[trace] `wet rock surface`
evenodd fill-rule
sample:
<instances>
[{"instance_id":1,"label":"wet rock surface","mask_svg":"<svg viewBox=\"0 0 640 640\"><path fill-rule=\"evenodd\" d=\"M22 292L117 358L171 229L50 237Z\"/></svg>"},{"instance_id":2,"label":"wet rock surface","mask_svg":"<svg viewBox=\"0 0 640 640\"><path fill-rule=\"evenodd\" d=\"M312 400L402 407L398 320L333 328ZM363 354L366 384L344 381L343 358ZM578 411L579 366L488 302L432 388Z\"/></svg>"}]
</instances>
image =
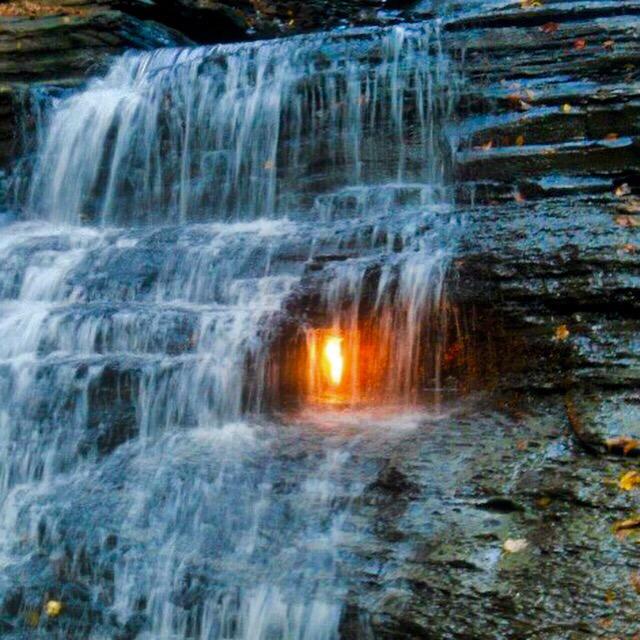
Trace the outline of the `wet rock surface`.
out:
<instances>
[{"instance_id":1,"label":"wet rock surface","mask_svg":"<svg viewBox=\"0 0 640 640\"><path fill-rule=\"evenodd\" d=\"M432 430L428 440L413 457L406 449L402 471L424 489L420 500L410 501L395 518L395 526L402 532L401 541L391 544L380 535L370 557L384 558L375 579L376 589L361 606L367 611L376 638L555 638L631 637L639 631L635 613L638 598L630 579L638 567L634 540L614 535L613 526L637 507L637 496L619 491L616 480L632 464L611 458L591 456L576 446L565 425L562 410L553 403L536 398L533 402L526 400L495 413L475 409L472 416L461 415ZM527 540L526 548L513 554L504 550L506 540Z\"/></svg>"},{"instance_id":2,"label":"wet rock surface","mask_svg":"<svg viewBox=\"0 0 640 640\"><path fill-rule=\"evenodd\" d=\"M459 153L458 169L472 231L455 266L459 296L483 315L499 310L494 335L506 337L502 357L506 368L498 382L510 399L500 417L488 418L497 430L481 429L477 438L456 428L448 434L454 448L471 450L462 475L452 480L452 491L428 520L443 521L443 533L426 535L425 554L371 610L381 637L488 638L633 638L640 628L634 617L638 602L634 579L638 561L633 529L617 529L616 521L632 518L638 507L638 495L620 490L618 478L637 467L633 460L639 422L637 390L640 361L638 303L640 265L636 199L640 166L637 123L638 53L637 2L547 2L524 11L515 4L489 15L469 17L448 25L453 41L460 37L469 83L467 134ZM501 547L506 539L525 539L530 543L523 552L508 554ZM421 629L407 631L402 622L406 617Z\"/></svg>"},{"instance_id":3,"label":"wet rock surface","mask_svg":"<svg viewBox=\"0 0 640 640\"><path fill-rule=\"evenodd\" d=\"M640 362L638 300L640 262L636 196L639 182L637 110L639 34L636 2L547 2L525 9L517 2L483 15L466 15L445 25L451 45L459 49L469 83L461 111L463 134L457 161L461 207L470 225L452 276L459 302L474 308L484 332L492 334L499 367L496 386L508 392L503 410L450 424L397 472L425 491L435 477L450 477L450 486L440 488L433 502L422 493L384 533L401 530L399 546L384 545L369 557L386 558L375 577L376 595L354 608L371 622L376 638L543 638L548 639L633 638L640 630L634 616L638 603L634 577L638 568L633 516L638 508L637 494L620 490L618 480L634 469L639 420L637 391ZM524 551L509 554L502 546L507 539L528 541ZM419 477L436 459L443 467ZM627 518L631 528L617 528Z\"/></svg>"},{"instance_id":4,"label":"wet rock surface","mask_svg":"<svg viewBox=\"0 0 640 640\"><path fill-rule=\"evenodd\" d=\"M546 343L552 365L541 377L531 371L506 383L562 391L578 389L590 393L622 394L638 387L638 289L640 270L636 196L640 164L636 110L638 84L636 3L555 3L526 11L511 10L465 23L465 67L468 75L478 79L469 85L478 94L470 95L467 146L459 153L459 174L473 196L468 209L474 232L458 265L462 294L472 300L479 280L501 310L503 320L531 346Z\"/></svg>"}]
</instances>

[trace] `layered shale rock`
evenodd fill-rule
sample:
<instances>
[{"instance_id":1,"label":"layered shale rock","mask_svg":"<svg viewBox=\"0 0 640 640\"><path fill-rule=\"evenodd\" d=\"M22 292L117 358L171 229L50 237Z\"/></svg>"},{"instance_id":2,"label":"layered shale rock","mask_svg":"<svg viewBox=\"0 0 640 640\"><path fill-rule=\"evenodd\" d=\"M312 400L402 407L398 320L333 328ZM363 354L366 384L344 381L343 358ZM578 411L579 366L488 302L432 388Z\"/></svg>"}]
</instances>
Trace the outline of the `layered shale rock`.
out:
<instances>
[{"instance_id":1,"label":"layered shale rock","mask_svg":"<svg viewBox=\"0 0 640 640\"><path fill-rule=\"evenodd\" d=\"M469 416L469 430L433 445L440 457L453 450L469 456L459 469L453 461L429 473L425 459L405 462L399 470L419 487L428 487L432 477L450 476L439 498L450 507L424 497L421 519L439 524L428 535L420 534L415 511L402 512L402 546L411 561L396 564L393 548L381 535L375 557L387 557L389 569L373 591L374 604L353 605L359 616L368 618L379 637L588 639L594 637L631 637L637 632L634 541L638 536L629 517L637 508L637 497L620 489L620 477L636 468L638 440L640 355L639 330L640 246L638 124L640 58L637 2L516 2L479 15L468 14L446 24L450 46L457 49L468 80L461 110L461 138L457 162L460 211L467 216L466 241L453 271L458 303L474 308L480 327L505 365L497 386L508 391L500 417ZM506 539L525 540L527 546L515 554L500 548Z\"/></svg>"},{"instance_id":2,"label":"layered shale rock","mask_svg":"<svg viewBox=\"0 0 640 640\"><path fill-rule=\"evenodd\" d=\"M545 360L541 377L528 375L510 383L560 390L578 387L635 388L640 370L640 354L637 343L640 273L640 246L637 191L640 186L639 123L640 95L637 15L640 2L548 2L539 8L507 11L450 23L451 38L459 43L469 83L462 141L458 157L458 173L472 228L461 260L457 263L463 295L483 305L498 306L506 323L529 345L546 343L550 351L562 356Z\"/></svg>"}]
</instances>

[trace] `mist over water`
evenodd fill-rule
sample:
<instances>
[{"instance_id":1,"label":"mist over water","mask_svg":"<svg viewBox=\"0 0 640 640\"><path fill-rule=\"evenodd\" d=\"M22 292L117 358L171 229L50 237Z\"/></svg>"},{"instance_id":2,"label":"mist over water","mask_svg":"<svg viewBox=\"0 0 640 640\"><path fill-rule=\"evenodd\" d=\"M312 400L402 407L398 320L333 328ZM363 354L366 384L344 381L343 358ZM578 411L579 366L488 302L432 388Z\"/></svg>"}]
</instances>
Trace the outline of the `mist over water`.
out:
<instances>
[{"instance_id":1,"label":"mist over water","mask_svg":"<svg viewBox=\"0 0 640 640\"><path fill-rule=\"evenodd\" d=\"M142 639L328 640L337 638L352 578L348 560L354 536L365 539L352 515L352 504L375 477L388 444L417 429L425 417L415 405L418 385L440 386L446 317L446 275L461 223L452 214L449 134L458 80L434 24L348 31L271 42L126 54L83 89L42 101L33 153L25 157L15 178L18 220L3 227L0 244L0 556L7 576L33 574L33 593L69 582L84 585L97 618L87 623L87 638L110 637L109 628L138 629ZM342 410L301 409L292 419L278 420L269 404L271 348L284 322L294 317L304 331L319 327L289 305L296 293L315 286L320 327L342 336L351 355L349 400L395 405L394 411ZM373 386L362 367L381 372Z\"/></svg>"}]
</instances>

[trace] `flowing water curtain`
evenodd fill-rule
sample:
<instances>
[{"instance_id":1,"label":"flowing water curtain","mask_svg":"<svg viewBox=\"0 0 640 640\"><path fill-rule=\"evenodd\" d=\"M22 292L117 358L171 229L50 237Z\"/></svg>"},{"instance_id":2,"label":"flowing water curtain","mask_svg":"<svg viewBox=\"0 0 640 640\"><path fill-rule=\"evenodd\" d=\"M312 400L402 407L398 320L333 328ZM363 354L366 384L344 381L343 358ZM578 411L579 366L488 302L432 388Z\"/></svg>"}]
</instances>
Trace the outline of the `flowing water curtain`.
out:
<instances>
[{"instance_id":1,"label":"flowing water curtain","mask_svg":"<svg viewBox=\"0 0 640 640\"><path fill-rule=\"evenodd\" d=\"M446 280L450 257L447 242L429 246L428 251L413 251L374 270L366 270L357 260L338 266L331 274L331 282L322 293L329 327L323 330L309 329L306 348L311 355L308 389L308 395L316 399L329 398L325 391L335 390L333 402L352 403L396 403L412 405L419 401L425 388L437 391L443 387L442 372L445 351L449 345L451 311L446 294ZM343 380L327 386L324 381L321 351L335 340L339 340L345 369ZM450 225L452 235L459 232L455 222Z\"/></svg>"},{"instance_id":2,"label":"flowing water curtain","mask_svg":"<svg viewBox=\"0 0 640 640\"><path fill-rule=\"evenodd\" d=\"M371 300L378 312L403 301L398 319L381 312L384 340L402 341L439 298L437 285L449 259L455 230L447 204L445 127L452 99L450 68L432 26L348 32L270 43L132 54L115 61L109 75L72 95L55 97L38 147L27 211L37 220L5 227L0 243L0 377L1 551L19 575L28 575L40 595L48 589L49 564L68 557L69 579L88 583L106 626L115 612L120 628L146 614L150 638L176 637L323 640L336 638L345 588L340 572L341 534L352 497L361 494L359 458L319 436L273 425L259 415L262 371L246 369L247 356L260 364L291 296L310 276L307 266L323 252L347 258L318 283L330 318L326 327L346 328L365 293L368 272L380 272ZM44 566L40 574L29 564L35 555ZM284 213L286 220L254 220ZM258 388L246 394L245 386L258 380Z\"/></svg>"},{"instance_id":3,"label":"flowing water curtain","mask_svg":"<svg viewBox=\"0 0 640 640\"><path fill-rule=\"evenodd\" d=\"M117 61L104 79L94 80L86 90L57 101L45 124L44 139L33 172L27 206L30 215L73 223L94 221L105 225L159 221L254 219L261 216L296 215L312 206L316 195L344 186L416 178L438 186L444 180L442 123L448 109L448 88L452 79L448 59L442 54L436 27L430 25L301 37L279 42L182 50L163 50L149 54L128 54Z\"/></svg>"}]
</instances>

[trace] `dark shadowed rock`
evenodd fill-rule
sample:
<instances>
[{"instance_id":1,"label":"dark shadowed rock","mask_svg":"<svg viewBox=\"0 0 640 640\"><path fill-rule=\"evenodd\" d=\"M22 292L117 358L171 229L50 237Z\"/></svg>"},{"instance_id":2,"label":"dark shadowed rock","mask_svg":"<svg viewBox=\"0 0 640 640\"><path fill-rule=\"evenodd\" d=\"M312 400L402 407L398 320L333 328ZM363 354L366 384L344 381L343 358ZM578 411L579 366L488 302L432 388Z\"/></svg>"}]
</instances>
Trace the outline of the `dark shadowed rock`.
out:
<instances>
[{"instance_id":1,"label":"dark shadowed rock","mask_svg":"<svg viewBox=\"0 0 640 640\"><path fill-rule=\"evenodd\" d=\"M388 463L381 471L376 481L367 488L368 491L375 491L396 496L410 496L418 492L419 488L406 477L393 463Z\"/></svg>"}]
</instances>

